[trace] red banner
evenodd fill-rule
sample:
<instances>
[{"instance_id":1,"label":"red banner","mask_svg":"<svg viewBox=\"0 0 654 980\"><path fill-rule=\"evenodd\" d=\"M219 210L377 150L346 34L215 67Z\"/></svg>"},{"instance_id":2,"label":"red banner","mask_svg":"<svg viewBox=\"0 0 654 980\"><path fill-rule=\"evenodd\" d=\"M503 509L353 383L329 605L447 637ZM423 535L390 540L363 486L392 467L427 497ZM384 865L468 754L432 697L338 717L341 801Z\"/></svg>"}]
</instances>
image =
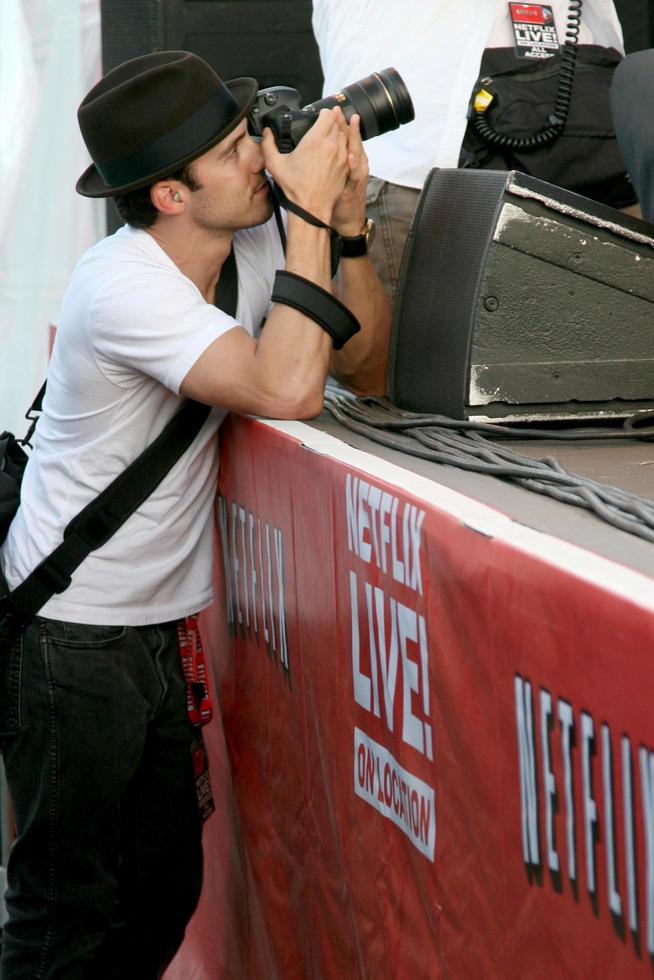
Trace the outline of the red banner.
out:
<instances>
[{"instance_id":1,"label":"red banner","mask_svg":"<svg viewBox=\"0 0 654 980\"><path fill-rule=\"evenodd\" d=\"M230 776L218 730L209 726L218 812L206 825L207 883L203 902L170 977L333 978L540 977L651 977L654 952L654 722L649 685L654 636L654 587L645 577L533 530L443 487L347 447L305 426L278 427L238 420L225 431L218 512L222 542L221 603L206 631L213 640L238 819L232 808Z\"/></svg>"}]
</instances>

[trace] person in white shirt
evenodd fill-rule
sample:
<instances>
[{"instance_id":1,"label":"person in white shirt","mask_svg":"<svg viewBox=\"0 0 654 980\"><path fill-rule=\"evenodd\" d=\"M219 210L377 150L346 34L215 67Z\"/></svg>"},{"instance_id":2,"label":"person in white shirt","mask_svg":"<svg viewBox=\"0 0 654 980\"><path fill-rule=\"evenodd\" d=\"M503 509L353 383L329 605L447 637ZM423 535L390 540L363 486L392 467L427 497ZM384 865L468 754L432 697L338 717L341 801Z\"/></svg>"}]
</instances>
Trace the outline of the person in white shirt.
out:
<instances>
[{"instance_id":1,"label":"person in white shirt","mask_svg":"<svg viewBox=\"0 0 654 980\"><path fill-rule=\"evenodd\" d=\"M15 638L0 695L0 736L18 832L9 861L1 972L4 978L133 976L143 980L159 978L179 945L198 897L201 880L201 826L192 757L199 735L193 723L193 688L186 686L179 650L196 629L186 621L212 601L212 516L218 464L217 431L227 411L281 418L308 418L320 412L328 370L358 391L383 391L390 306L365 254L342 259L337 283L332 282L329 227L352 239L364 228L367 163L356 118L347 124L340 110L324 110L294 152L281 156L268 130L260 145L248 135L246 118L258 91L254 78L222 82L206 62L187 52L161 52L131 61L113 70L92 89L79 108L80 127L94 162L77 183L80 194L113 198L127 225L86 252L74 272L61 311L44 404L22 489L21 504L0 554L2 574L12 590L58 545L70 520L155 439L187 396L214 408L190 446L155 491L108 541L81 564L66 591L52 597ZM216 289L233 246L239 295L235 317L215 306ZM266 171L288 198L286 255L282 249ZM315 315L314 295L332 311L345 304L357 322ZM300 280L304 298L298 309L283 299Z\"/></svg>"},{"instance_id":2,"label":"person in white shirt","mask_svg":"<svg viewBox=\"0 0 654 980\"><path fill-rule=\"evenodd\" d=\"M485 47L511 47L513 34L507 0L409 0L408 4L390 0L313 0L313 29L318 44L324 77L323 95L328 95L373 72L391 66L397 69L406 84L415 107L415 121L374 139L366 145L371 175L368 194L367 213L378 225L372 252L373 264L391 296L395 292L404 243L426 174L434 167L457 167L467 122L466 113ZM612 0L584 0L579 43L601 45L623 51L622 32ZM548 0L546 6L552 8L559 39L565 38L569 0Z\"/></svg>"}]
</instances>

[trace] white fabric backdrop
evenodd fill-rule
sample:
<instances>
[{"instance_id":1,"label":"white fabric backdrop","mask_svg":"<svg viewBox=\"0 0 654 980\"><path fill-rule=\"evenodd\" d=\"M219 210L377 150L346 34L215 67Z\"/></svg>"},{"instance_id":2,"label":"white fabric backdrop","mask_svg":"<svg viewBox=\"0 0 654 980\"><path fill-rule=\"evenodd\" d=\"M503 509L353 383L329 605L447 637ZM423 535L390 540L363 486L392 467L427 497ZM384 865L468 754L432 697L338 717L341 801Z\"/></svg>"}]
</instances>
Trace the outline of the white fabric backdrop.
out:
<instances>
[{"instance_id":1,"label":"white fabric backdrop","mask_svg":"<svg viewBox=\"0 0 654 980\"><path fill-rule=\"evenodd\" d=\"M0 431L6 428L22 436L25 426L23 416L46 374L51 323L55 325L59 308L72 268L83 251L105 233L104 203L85 200L74 191L75 182L90 161L78 129L76 113L79 102L101 74L100 0L0 0Z\"/></svg>"}]
</instances>

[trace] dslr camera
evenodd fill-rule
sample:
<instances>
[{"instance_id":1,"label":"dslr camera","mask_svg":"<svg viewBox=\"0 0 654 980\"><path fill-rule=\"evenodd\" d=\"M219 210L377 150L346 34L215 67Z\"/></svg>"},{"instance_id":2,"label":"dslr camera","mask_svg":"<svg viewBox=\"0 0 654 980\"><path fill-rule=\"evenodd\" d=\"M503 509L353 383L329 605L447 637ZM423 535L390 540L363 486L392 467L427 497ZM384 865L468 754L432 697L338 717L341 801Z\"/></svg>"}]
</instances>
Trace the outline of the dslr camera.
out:
<instances>
[{"instance_id":1,"label":"dslr camera","mask_svg":"<svg viewBox=\"0 0 654 980\"><path fill-rule=\"evenodd\" d=\"M385 133L413 120L415 115L411 98L401 75L393 68L387 68L345 87L342 91L302 107L300 93L291 87L275 86L260 90L248 117L250 134L260 138L266 126L272 130L279 151L283 153L291 152L315 122L321 109L340 106L348 122L354 113L359 115L361 120L361 135L363 140Z\"/></svg>"}]
</instances>

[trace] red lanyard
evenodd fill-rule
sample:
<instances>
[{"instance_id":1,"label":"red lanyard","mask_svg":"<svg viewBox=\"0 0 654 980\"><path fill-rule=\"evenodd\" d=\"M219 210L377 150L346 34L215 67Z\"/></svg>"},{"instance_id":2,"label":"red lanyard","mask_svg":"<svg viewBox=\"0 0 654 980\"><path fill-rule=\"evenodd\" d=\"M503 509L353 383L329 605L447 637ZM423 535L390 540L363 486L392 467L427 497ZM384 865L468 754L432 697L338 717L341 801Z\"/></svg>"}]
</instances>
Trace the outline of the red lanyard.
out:
<instances>
[{"instance_id":1,"label":"red lanyard","mask_svg":"<svg viewBox=\"0 0 654 980\"><path fill-rule=\"evenodd\" d=\"M206 665L198 623L197 614L178 621L177 627L181 661L187 689L187 708L190 721L195 726L202 726L210 722L213 716L213 705L210 693Z\"/></svg>"}]
</instances>

